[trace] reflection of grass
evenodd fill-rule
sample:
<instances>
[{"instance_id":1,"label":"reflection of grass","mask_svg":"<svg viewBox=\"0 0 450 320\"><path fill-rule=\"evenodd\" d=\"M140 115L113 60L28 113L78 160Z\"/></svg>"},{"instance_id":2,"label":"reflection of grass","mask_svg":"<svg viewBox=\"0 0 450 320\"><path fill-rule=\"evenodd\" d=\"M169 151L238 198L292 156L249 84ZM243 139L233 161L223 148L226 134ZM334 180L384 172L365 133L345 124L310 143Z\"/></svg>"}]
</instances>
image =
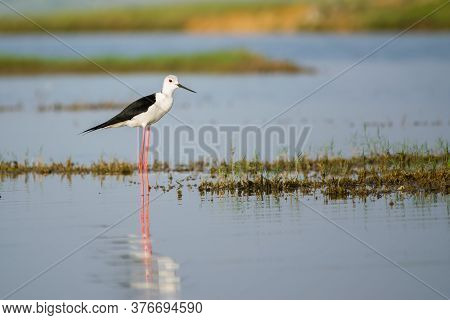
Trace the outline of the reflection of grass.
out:
<instances>
[{"instance_id":1,"label":"reflection of grass","mask_svg":"<svg viewBox=\"0 0 450 320\"><path fill-rule=\"evenodd\" d=\"M257 54L243 50L232 50L228 51L221 51L175 55L159 55L132 57L104 56L91 59L109 71L116 72L176 72L199 73L240 73L263 72L287 72L294 73L308 70L287 61L273 60ZM83 59L75 58L53 58L22 56L0 55L0 74L25 74L48 73L91 73L104 72L93 63Z\"/></svg>"},{"instance_id":2,"label":"reflection of grass","mask_svg":"<svg viewBox=\"0 0 450 320\"><path fill-rule=\"evenodd\" d=\"M259 32L310 30L376 30L405 28L421 18L444 2L439 0L303 0L301 1L256 1L248 3L222 2L159 5L143 7L131 7L85 11L58 12L32 17L38 24L51 31L118 31L129 30L172 31L185 31L206 32L210 31ZM0 22L0 31L16 32L43 31L24 19L17 17L1 17ZM420 29L450 29L450 7L447 6L416 27Z\"/></svg>"}]
</instances>

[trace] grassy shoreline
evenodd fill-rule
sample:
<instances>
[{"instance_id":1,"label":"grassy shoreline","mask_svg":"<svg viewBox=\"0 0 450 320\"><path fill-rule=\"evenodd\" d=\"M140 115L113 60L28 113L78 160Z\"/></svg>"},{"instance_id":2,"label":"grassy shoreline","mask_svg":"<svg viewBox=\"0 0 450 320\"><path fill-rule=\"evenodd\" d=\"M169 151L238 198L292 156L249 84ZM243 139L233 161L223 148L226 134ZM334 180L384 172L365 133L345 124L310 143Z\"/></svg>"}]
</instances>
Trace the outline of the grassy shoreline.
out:
<instances>
[{"instance_id":1,"label":"grassy shoreline","mask_svg":"<svg viewBox=\"0 0 450 320\"><path fill-rule=\"evenodd\" d=\"M6 75L52 73L100 73L104 71L96 65L101 66L109 71L118 73L137 72L141 73L160 72L209 73L289 73L312 72L310 68L302 67L288 61L270 59L258 54L244 50L229 50L227 51L218 51L194 53L181 55L150 55L135 57L103 56L91 58L94 63L80 58L51 58L31 56L17 56L0 54L0 74Z\"/></svg>"},{"instance_id":2,"label":"grassy shoreline","mask_svg":"<svg viewBox=\"0 0 450 320\"><path fill-rule=\"evenodd\" d=\"M45 29L54 32L148 31L181 31L201 33L210 32L283 32L314 31L343 31L341 32L380 30L396 30L403 29L417 21L441 5L443 1L435 0L341 0L336 1L316 0L303 0L299 1L229 2L176 4L164 5L99 9L88 11L74 10L31 16L34 21ZM20 17L4 16L0 20L0 32L20 33L25 32L43 32L39 27ZM450 30L450 6L446 6L415 27L419 30Z\"/></svg>"},{"instance_id":3,"label":"grassy shoreline","mask_svg":"<svg viewBox=\"0 0 450 320\"><path fill-rule=\"evenodd\" d=\"M203 195L209 194L238 196L259 195L274 195L281 196L294 193L309 195L320 193L329 199L378 197L398 192L411 195L422 194L450 194L449 150L436 153L422 153L406 152L354 156L350 158L324 156L311 159L305 157L289 160L279 160L271 162L251 161L243 160L231 163L206 163L200 161L186 165L172 168L166 163L154 162L149 169L152 172L165 172L170 175L174 172L190 174L187 187L195 187ZM69 177L73 175L114 176L129 176L135 173L137 169L136 164L114 160L109 162L101 160L88 165L76 164L69 159L65 162L37 163L10 161L0 161L0 181L30 175L35 176L60 175ZM169 180L168 186L153 186L169 190L184 187L180 182L176 185Z\"/></svg>"}]
</instances>

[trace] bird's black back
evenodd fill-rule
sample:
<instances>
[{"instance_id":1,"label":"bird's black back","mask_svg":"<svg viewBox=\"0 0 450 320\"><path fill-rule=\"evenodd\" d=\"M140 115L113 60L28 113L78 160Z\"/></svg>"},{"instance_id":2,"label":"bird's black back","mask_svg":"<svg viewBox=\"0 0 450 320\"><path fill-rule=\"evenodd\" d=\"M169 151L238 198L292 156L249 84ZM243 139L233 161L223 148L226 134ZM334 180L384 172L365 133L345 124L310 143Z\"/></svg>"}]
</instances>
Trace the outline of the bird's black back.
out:
<instances>
[{"instance_id":1,"label":"bird's black back","mask_svg":"<svg viewBox=\"0 0 450 320\"><path fill-rule=\"evenodd\" d=\"M148 110L148 108L156 102L156 93L148 96L143 97L135 101L129 105L118 114L109 120L101 124L86 130L81 133L88 133L100 129L119 123L130 120L137 115L144 113Z\"/></svg>"}]
</instances>

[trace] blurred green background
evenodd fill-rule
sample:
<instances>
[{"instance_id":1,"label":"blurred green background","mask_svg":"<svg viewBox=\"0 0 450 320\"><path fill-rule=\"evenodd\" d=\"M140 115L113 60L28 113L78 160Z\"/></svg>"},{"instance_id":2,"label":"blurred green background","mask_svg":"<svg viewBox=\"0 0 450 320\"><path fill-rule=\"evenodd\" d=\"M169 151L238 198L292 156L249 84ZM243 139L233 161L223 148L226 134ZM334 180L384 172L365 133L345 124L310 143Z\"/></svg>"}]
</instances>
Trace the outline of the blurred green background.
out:
<instances>
[{"instance_id":1,"label":"blurred green background","mask_svg":"<svg viewBox=\"0 0 450 320\"><path fill-rule=\"evenodd\" d=\"M375 30L392 30L406 27L415 22L446 1L438 0L309 0L287 1L146 1L139 0L91 1L66 1L45 0L32 2L21 0L17 1L9 1L16 9L32 15L34 20L46 29L56 31L128 31L132 30L149 31L227 32L239 33L246 32L348 31ZM13 15L6 7L0 6L4 16L0 20L0 32L19 32L40 31L37 27L28 21ZM428 30L448 30L450 26L450 7L447 6L416 27L417 29Z\"/></svg>"}]
</instances>

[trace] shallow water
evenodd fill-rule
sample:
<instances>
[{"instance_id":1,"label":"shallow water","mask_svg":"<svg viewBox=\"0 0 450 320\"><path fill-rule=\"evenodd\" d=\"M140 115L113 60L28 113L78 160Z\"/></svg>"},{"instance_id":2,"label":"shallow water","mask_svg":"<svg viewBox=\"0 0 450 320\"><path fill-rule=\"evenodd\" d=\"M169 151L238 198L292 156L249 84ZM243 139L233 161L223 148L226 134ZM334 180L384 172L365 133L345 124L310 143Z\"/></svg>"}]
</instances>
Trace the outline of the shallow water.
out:
<instances>
[{"instance_id":1,"label":"shallow water","mask_svg":"<svg viewBox=\"0 0 450 320\"><path fill-rule=\"evenodd\" d=\"M69 299L212 298L405 299L431 299L443 297L391 263L397 263L443 295L450 296L450 225L448 196L436 196L424 199L407 198L397 195L372 201L352 200L327 202L320 196L276 198L272 197L203 197L194 189L183 188L181 199L176 189L164 194L152 189L148 224L143 211L139 177L104 178L74 176L70 179L57 176L0 179L0 293L2 297L79 246L87 245L38 279L14 294L11 298ZM360 151L360 136L384 137L391 142L434 143L439 138L449 141L450 105L450 47L449 34L408 34L273 122L283 128L311 126L312 130L303 149L311 154L322 152L326 145L347 154ZM243 47L277 58L284 58L317 68L315 75L180 75L180 80L200 93L177 92L174 108L157 126L160 138L166 135L162 128L175 129L182 122L196 128L206 125L260 125L389 38L390 34L254 36L217 36L125 34L93 35L62 35L64 40L88 55L161 53ZM107 130L86 136L77 133L113 115L115 111L62 113L38 113L39 104L116 101L125 102L158 89L163 75L130 74L120 76L133 90L107 75L53 75L0 77L0 105L22 105L24 111L0 114L0 156L5 159L64 160L71 156L74 161L91 162L102 157L136 161L136 131L128 129ZM0 52L62 56L73 54L43 35L0 35ZM160 144L160 155L169 149L167 160L174 160L176 146L198 147L197 141ZM151 184L164 183L168 176L161 174L149 177ZM377 250L378 254L354 238L359 239ZM274 147L272 151L275 155L283 151ZM104 229L119 222L111 231Z\"/></svg>"},{"instance_id":2,"label":"shallow water","mask_svg":"<svg viewBox=\"0 0 450 320\"><path fill-rule=\"evenodd\" d=\"M135 176L123 179L107 178L102 181L91 177L74 177L69 181L56 176L50 176L43 179L33 178L4 181L0 186L1 200L0 249L2 257L0 264L1 285L0 293L2 297L19 285L124 217L129 217L32 283L16 293L12 298L76 299L206 298L329 299L434 299L440 296L351 237L308 207L313 207L346 230L445 295L450 296L449 264L450 223L448 198L440 196L425 199L392 197L375 201L336 201L325 204L322 198L291 196L279 199L272 197L259 198L201 197L196 191L184 189L181 201L175 190L161 195L152 189L149 210L150 242L145 241L145 225L141 220L141 200L139 178ZM162 183L166 177L152 175L149 181Z\"/></svg>"},{"instance_id":3,"label":"shallow water","mask_svg":"<svg viewBox=\"0 0 450 320\"><path fill-rule=\"evenodd\" d=\"M271 122L274 126L302 128L309 125L312 129L302 151L314 154L328 146L347 155L360 149L362 136L383 137L393 143L426 143L433 145L439 137L448 141L450 121L450 88L448 78L450 71L450 48L449 34L409 34L394 42L290 111ZM184 124L197 129L204 125L253 125L260 126L391 37L390 34L358 34L354 35L308 34L277 36L205 36L170 34L87 34L63 35L63 40L87 55L116 54L136 55L148 53L173 53L244 47L275 58L287 59L316 68L317 74L310 75L179 75L183 83L197 90L198 94L178 91L171 113L156 125L162 138L165 125L172 130L177 126ZM135 90L107 75L52 75L0 77L0 105L23 105L24 112L2 113L0 117L0 132L3 137L0 152L6 158L38 158L64 160L70 155L75 161L89 162L100 157L135 160L136 132L127 128L106 131L87 136L76 135L81 131L113 116L117 111L62 113L36 113L38 105L58 103L88 103L111 101L126 104L140 96L159 90L163 74L137 74L119 75L120 79ZM62 56L75 54L46 35L0 35L0 52ZM174 142L151 157L174 161ZM273 145L271 152L272 157L281 154L285 147ZM253 148L250 152L239 154L248 158L256 156ZM189 143L194 150L199 144L197 138ZM238 149L240 141L236 137L231 144ZM219 157L224 158L225 150L218 150ZM166 149L171 149L167 157L161 158ZM196 158L202 154L196 150Z\"/></svg>"}]
</instances>

